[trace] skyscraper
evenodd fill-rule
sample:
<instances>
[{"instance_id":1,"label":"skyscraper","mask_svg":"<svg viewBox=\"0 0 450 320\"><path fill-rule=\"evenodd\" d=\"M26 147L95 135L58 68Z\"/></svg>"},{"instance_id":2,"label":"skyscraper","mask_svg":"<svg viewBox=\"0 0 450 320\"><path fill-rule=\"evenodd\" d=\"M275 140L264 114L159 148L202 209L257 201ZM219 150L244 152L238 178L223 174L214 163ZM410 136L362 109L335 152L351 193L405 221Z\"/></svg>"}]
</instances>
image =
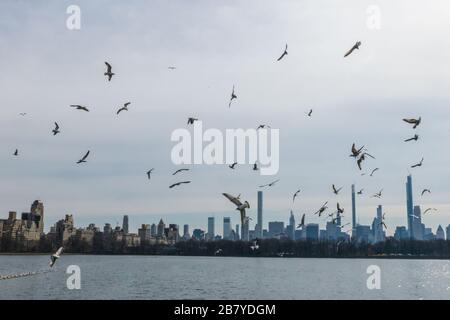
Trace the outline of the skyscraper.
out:
<instances>
[{"instance_id":1,"label":"skyscraper","mask_svg":"<svg viewBox=\"0 0 450 320\"><path fill-rule=\"evenodd\" d=\"M257 194L257 224L256 237L260 239L264 238L263 237L263 193L262 191L258 191Z\"/></svg>"},{"instance_id":2,"label":"skyscraper","mask_svg":"<svg viewBox=\"0 0 450 320\"><path fill-rule=\"evenodd\" d=\"M240 239L239 224L236 224L235 232L236 234L236 240L239 240Z\"/></svg>"},{"instance_id":3,"label":"skyscraper","mask_svg":"<svg viewBox=\"0 0 450 320\"><path fill-rule=\"evenodd\" d=\"M157 236L159 237L163 237L165 233L164 231L165 227L165 225L162 219L160 219L160 221L157 226Z\"/></svg>"},{"instance_id":4,"label":"skyscraper","mask_svg":"<svg viewBox=\"0 0 450 320\"><path fill-rule=\"evenodd\" d=\"M293 214L293 213L292 209L290 213L289 224L289 228L287 228L288 232L288 236L291 240L295 240L295 218Z\"/></svg>"},{"instance_id":5,"label":"skyscraper","mask_svg":"<svg viewBox=\"0 0 450 320\"><path fill-rule=\"evenodd\" d=\"M212 241L214 240L215 234L215 218L213 217L208 217L208 223L207 236L207 240Z\"/></svg>"},{"instance_id":6,"label":"skyscraper","mask_svg":"<svg viewBox=\"0 0 450 320\"><path fill-rule=\"evenodd\" d=\"M223 239L229 239L229 238L231 231L231 221L230 217L224 217L223 220Z\"/></svg>"},{"instance_id":7,"label":"skyscraper","mask_svg":"<svg viewBox=\"0 0 450 320\"><path fill-rule=\"evenodd\" d=\"M186 224L184 226L183 238L186 240L190 238L189 230L189 226L190 225Z\"/></svg>"},{"instance_id":8,"label":"skyscraper","mask_svg":"<svg viewBox=\"0 0 450 320\"><path fill-rule=\"evenodd\" d=\"M269 233L270 237L280 236L284 234L284 222L274 221L268 223L269 229Z\"/></svg>"},{"instance_id":9,"label":"skyscraper","mask_svg":"<svg viewBox=\"0 0 450 320\"><path fill-rule=\"evenodd\" d=\"M128 215L124 215L123 218L122 231L123 229L124 234L128 234L129 232L129 222Z\"/></svg>"},{"instance_id":10,"label":"skyscraper","mask_svg":"<svg viewBox=\"0 0 450 320\"><path fill-rule=\"evenodd\" d=\"M414 206L413 211L413 216L411 217L412 223L412 231L413 239L418 240L424 240L425 226L426 225L422 224L421 217L421 210L420 206Z\"/></svg>"},{"instance_id":11,"label":"skyscraper","mask_svg":"<svg viewBox=\"0 0 450 320\"><path fill-rule=\"evenodd\" d=\"M436 232L436 240L445 240L445 234L443 228L439 225Z\"/></svg>"},{"instance_id":12,"label":"skyscraper","mask_svg":"<svg viewBox=\"0 0 450 320\"><path fill-rule=\"evenodd\" d=\"M305 230L306 236L306 240L311 241L317 241L319 238L319 226L318 224L310 223L308 225L307 223Z\"/></svg>"},{"instance_id":13,"label":"skyscraper","mask_svg":"<svg viewBox=\"0 0 450 320\"><path fill-rule=\"evenodd\" d=\"M413 216L414 214L413 210L413 205L412 184L412 177L413 176L409 175L407 176L406 189L407 210L407 224L409 236L410 238L414 238L413 223Z\"/></svg>"},{"instance_id":14,"label":"skyscraper","mask_svg":"<svg viewBox=\"0 0 450 320\"><path fill-rule=\"evenodd\" d=\"M355 186L353 183L351 187L352 201L352 236L355 236L356 234L356 199L355 190Z\"/></svg>"},{"instance_id":15,"label":"skyscraper","mask_svg":"<svg viewBox=\"0 0 450 320\"><path fill-rule=\"evenodd\" d=\"M156 236L157 234L157 228L156 224L153 223L150 228L150 232L151 236Z\"/></svg>"},{"instance_id":16,"label":"skyscraper","mask_svg":"<svg viewBox=\"0 0 450 320\"><path fill-rule=\"evenodd\" d=\"M248 241L250 240L249 229L249 219L247 216L245 220L244 219L244 223L241 227L241 239L244 241Z\"/></svg>"},{"instance_id":17,"label":"skyscraper","mask_svg":"<svg viewBox=\"0 0 450 320\"><path fill-rule=\"evenodd\" d=\"M375 243L376 242L380 242L385 241L385 233L383 230L383 210L381 205L380 204L377 208L377 213L376 217L373 222L372 227L373 234Z\"/></svg>"}]
</instances>

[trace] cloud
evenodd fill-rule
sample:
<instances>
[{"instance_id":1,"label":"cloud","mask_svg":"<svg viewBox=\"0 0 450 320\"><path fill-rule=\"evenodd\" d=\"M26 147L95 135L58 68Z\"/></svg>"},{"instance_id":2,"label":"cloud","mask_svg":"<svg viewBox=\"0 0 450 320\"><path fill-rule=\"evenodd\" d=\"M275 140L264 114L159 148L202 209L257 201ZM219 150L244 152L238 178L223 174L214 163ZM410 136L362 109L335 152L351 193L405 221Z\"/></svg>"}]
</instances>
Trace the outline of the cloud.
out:
<instances>
[{"instance_id":1,"label":"cloud","mask_svg":"<svg viewBox=\"0 0 450 320\"><path fill-rule=\"evenodd\" d=\"M350 1L343 5L328 1L286 1L279 3L268 1L231 1L213 2L155 1L151 3L138 1L77 1L82 11L82 30L70 31L65 28L66 8L71 2L52 1L47 4L6 1L0 4L0 28L2 72L2 107L0 111L0 191L4 198L0 205L2 213L17 207L26 209L34 198L40 197L46 205L47 226L69 212L74 213L77 221L110 222L109 217L130 213L139 221L156 222L159 215L170 215L178 224L188 223L205 228L207 215L234 212L222 197L221 192L243 193L252 203L251 215L255 215L256 187L267 180L245 166L234 171L218 166L195 166L187 175L194 183L171 191L167 186L173 182L170 135L173 130L184 126L188 116L200 117L207 128L253 128L263 122L280 129L280 183L265 193L267 220L288 220L291 193L301 187L305 191L294 209L296 213L314 211L325 201L339 201L350 211L350 184L355 183L369 194L384 188L386 193L381 202L395 224L406 224L404 183L410 165L425 157L425 167L413 171L416 194L426 187L434 191L428 198L415 197L420 205L441 207L439 218L429 217L426 222L434 227L449 220L450 214L447 198L450 188L442 179L448 171L450 152L443 147L449 136L448 84L450 75L447 61L450 45L444 41L449 25L446 2L438 0L429 5L419 1L378 1L383 25L378 32L366 28L368 1ZM348 154L353 142L366 146L378 159L367 161L365 171L380 166L375 178L362 177ZM378 202L367 197L360 200L360 222L370 224ZM407 144L402 141L415 133L400 119L421 116L424 122L417 131L421 136L420 142ZM105 61L110 61L117 74L109 84L103 76ZM226 104L233 84L239 97L230 110ZM73 163L88 150L92 150L89 162L81 167ZM69 104L87 104L91 109L89 115L69 108ZM361 49L344 60L343 55L358 40L362 41ZM131 101L130 110L117 116L114 111L126 101ZM330 190L332 183L345 187L341 196L335 197ZM61 134L55 137L49 135L55 120L61 125ZM285 42L289 44L289 55L279 63L275 61L284 49ZM151 182L146 180L145 172L152 167L156 168ZM311 120L304 115L309 108L315 109ZM10 155L18 147L21 155L17 160ZM28 112L26 117L17 116L19 112ZM167 70L173 64L177 70Z\"/></svg>"}]
</instances>

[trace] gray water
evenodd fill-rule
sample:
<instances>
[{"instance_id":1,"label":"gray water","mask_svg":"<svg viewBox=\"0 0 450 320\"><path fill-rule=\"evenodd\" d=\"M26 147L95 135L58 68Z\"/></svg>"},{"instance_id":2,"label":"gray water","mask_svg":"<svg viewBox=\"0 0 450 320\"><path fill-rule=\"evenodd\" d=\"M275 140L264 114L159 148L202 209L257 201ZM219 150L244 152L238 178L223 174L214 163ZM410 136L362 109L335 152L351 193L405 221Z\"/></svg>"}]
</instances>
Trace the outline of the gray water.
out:
<instances>
[{"instance_id":1,"label":"gray water","mask_svg":"<svg viewBox=\"0 0 450 320\"><path fill-rule=\"evenodd\" d=\"M266 258L199 257L151 256L99 256L63 255L51 271L9 280L0 280L0 299L450 299L450 261L442 260L401 260ZM0 275L15 274L48 269L49 256L0 256ZM68 276L65 271L69 265L78 265L81 270L81 290L68 290L66 283ZM381 270L381 289L368 290L366 283L369 276L366 272L369 265L378 265Z\"/></svg>"}]
</instances>

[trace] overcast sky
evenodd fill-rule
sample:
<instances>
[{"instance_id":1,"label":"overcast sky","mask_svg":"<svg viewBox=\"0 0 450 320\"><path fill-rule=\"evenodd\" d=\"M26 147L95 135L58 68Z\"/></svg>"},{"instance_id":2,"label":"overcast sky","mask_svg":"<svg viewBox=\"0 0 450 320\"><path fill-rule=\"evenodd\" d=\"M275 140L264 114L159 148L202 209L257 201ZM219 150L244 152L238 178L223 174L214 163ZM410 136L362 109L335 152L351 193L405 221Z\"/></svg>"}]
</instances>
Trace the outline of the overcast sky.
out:
<instances>
[{"instance_id":1,"label":"overcast sky","mask_svg":"<svg viewBox=\"0 0 450 320\"><path fill-rule=\"evenodd\" d=\"M250 202L249 215L256 221L256 195L259 185L280 179L279 183L264 192L265 225L270 220L287 221L291 208L299 220L301 214L314 212L327 200L333 209L337 200L346 210L344 223L351 221L350 184L355 183L357 189L364 188L366 194L358 199L358 221L363 224L371 224L378 204L383 204L390 235L397 225L406 225L405 183L408 172L412 172L415 202L423 208L436 207L439 211L424 217L425 224L434 228L450 224L450 173L449 124L450 46L448 39L450 6L447 1L316 1L14 1L0 2L0 100L0 216L6 217L9 210L28 211L33 200L41 199L45 204L46 229L68 213L73 213L78 227L93 222L102 227L105 222L116 224L124 213L130 215L131 230L136 232L139 224L158 222L161 216L166 223L189 224L191 228L206 228L208 216L216 216L216 231L221 233L223 215L231 216L233 225L239 222L238 212L220 193L242 194L241 198ZM170 175L177 167L171 163L172 130L185 127L190 115L202 119L204 128L255 128L262 122L280 130L280 170L276 176L262 176L252 170L250 165L231 170L226 166L196 165L178 177ZM380 167L374 177L362 176L349 155L352 142L364 146L377 158L365 161L364 172ZM81 30L68 30L66 7L75 3L81 7ZM369 5L377 5L381 14L381 29L370 29L367 25ZM116 74L110 82L106 82L104 61L110 61ZM415 131L401 119L420 117L423 123ZM358 40L362 42L361 49L344 59L343 54ZM86 104L92 111L87 113L70 108L69 104ZM87 163L79 166L74 163L88 150L92 151ZM129 111L116 115L117 107L131 100ZM228 102L233 84L238 98L229 109ZM192 180L191 184L169 189L171 182ZM55 137L50 134L56 120L62 132ZM421 136L418 142L403 143L416 132ZM344 189L337 197L331 190L332 183ZM276 63L287 42L289 55ZM306 222L326 223L309 213ZM303 190L292 208L292 193ZM146 179L146 171L155 167L151 182ZM409 169L423 157L423 168ZM421 197L422 188L431 188L432 194ZM382 199L370 198L383 187ZM314 109L312 119L304 115L310 108ZM20 153L19 158L12 155L17 147Z\"/></svg>"}]
</instances>

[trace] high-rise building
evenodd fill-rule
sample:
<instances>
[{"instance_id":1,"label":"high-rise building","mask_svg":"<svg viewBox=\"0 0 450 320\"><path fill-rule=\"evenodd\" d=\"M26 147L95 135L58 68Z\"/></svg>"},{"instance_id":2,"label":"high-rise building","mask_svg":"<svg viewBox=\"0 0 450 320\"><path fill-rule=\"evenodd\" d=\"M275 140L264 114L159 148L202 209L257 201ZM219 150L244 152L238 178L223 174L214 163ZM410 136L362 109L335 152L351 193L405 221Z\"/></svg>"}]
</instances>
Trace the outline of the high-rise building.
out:
<instances>
[{"instance_id":1,"label":"high-rise building","mask_svg":"<svg viewBox=\"0 0 450 320\"><path fill-rule=\"evenodd\" d=\"M223 220L223 239L225 240L229 239L231 231L231 218L229 217L224 217Z\"/></svg>"},{"instance_id":2,"label":"high-rise building","mask_svg":"<svg viewBox=\"0 0 450 320\"><path fill-rule=\"evenodd\" d=\"M150 228L150 232L152 237L158 236L157 235L157 228L156 224L153 223Z\"/></svg>"},{"instance_id":3,"label":"high-rise building","mask_svg":"<svg viewBox=\"0 0 450 320\"><path fill-rule=\"evenodd\" d=\"M247 216L244 221L244 223L241 228L241 239L244 241L248 241L250 240L249 227L249 219Z\"/></svg>"},{"instance_id":4,"label":"high-rise building","mask_svg":"<svg viewBox=\"0 0 450 320\"><path fill-rule=\"evenodd\" d=\"M207 240L212 241L214 240L215 236L215 218L213 217L208 217L208 223L207 236Z\"/></svg>"},{"instance_id":5,"label":"high-rise building","mask_svg":"<svg viewBox=\"0 0 450 320\"><path fill-rule=\"evenodd\" d=\"M421 210L420 206L414 206L413 212L413 216L411 217L412 221L412 232L413 236L412 238L416 240L422 240L424 239L424 235L425 225L422 223L421 218Z\"/></svg>"},{"instance_id":6,"label":"high-rise building","mask_svg":"<svg viewBox=\"0 0 450 320\"><path fill-rule=\"evenodd\" d=\"M151 238L150 225L148 224L142 224L140 229L138 229L138 233L140 240L141 245L145 245L149 243Z\"/></svg>"},{"instance_id":7,"label":"high-rise building","mask_svg":"<svg viewBox=\"0 0 450 320\"><path fill-rule=\"evenodd\" d=\"M358 224L356 227L356 236L355 238L357 242L363 242L368 243L373 241L373 237L370 226L367 226Z\"/></svg>"},{"instance_id":8,"label":"high-rise building","mask_svg":"<svg viewBox=\"0 0 450 320\"><path fill-rule=\"evenodd\" d=\"M445 234L443 228L439 225L436 232L436 240L445 240Z\"/></svg>"},{"instance_id":9,"label":"high-rise building","mask_svg":"<svg viewBox=\"0 0 450 320\"><path fill-rule=\"evenodd\" d=\"M280 236L280 235L284 234L284 222L274 221L268 223L269 227L269 233L270 237Z\"/></svg>"},{"instance_id":10,"label":"high-rise building","mask_svg":"<svg viewBox=\"0 0 450 320\"><path fill-rule=\"evenodd\" d=\"M162 219L161 218L159 224L158 222L157 231L157 236L159 237L161 237L165 236L165 225Z\"/></svg>"},{"instance_id":11,"label":"high-rise building","mask_svg":"<svg viewBox=\"0 0 450 320\"><path fill-rule=\"evenodd\" d=\"M239 240L240 238L239 224L236 224L235 233L236 240Z\"/></svg>"},{"instance_id":12,"label":"high-rise building","mask_svg":"<svg viewBox=\"0 0 450 320\"><path fill-rule=\"evenodd\" d=\"M449 242L450 240L450 223L446 228L446 238Z\"/></svg>"},{"instance_id":13,"label":"high-rise building","mask_svg":"<svg viewBox=\"0 0 450 320\"><path fill-rule=\"evenodd\" d=\"M406 227L404 226L397 226L395 230L394 237L396 240L400 240L407 239L408 237L408 232Z\"/></svg>"},{"instance_id":14,"label":"high-rise building","mask_svg":"<svg viewBox=\"0 0 450 320\"><path fill-rule=\"evenodd\" d=\"M373 222L372 227L373 235L375 243L376 242L380 242L385 241L385 233L383 229L384 225L383 224L383 210L381 205L380 204L377 208L377 214Z\"/></svg>"},{"instance_id":15,"label":"high-rise building","mask_svg":"<svg viewBox=\"0 0 450 320\"><path fill-rule=\"evenodd\" d=\"M305 235L306 240L311 241L315 241L319 240L319 224L311 223L310 223L306 225L305 230Z\"/></svg>"},{"instance_id":16,"label":"high-rise building","mask_svg":"<svg viewBox=\"0 0 450 320\"><path fill-rule=\"evenodd\" d=\"M103 229L103 233L106 234L111 234L112 232L112 228L110 223L105 223L105 225Z\"/></svg>"},{"instance_id":17,"label":"high-rise building","mask_svg":"<svg viewBox=\"0 0 450 320\"><path fill-rule=\"evenodd\" d=\"M352 206L352 236L355 237L356 235L356 201L355 186L353 183L351 187Z\"/></svg>"},{"instance_id":18,"label":"high-rise building","mask_svg":"<svg viewBox=\"0 0 450 320\"><path fill-rule=\"evenodd\" d=\"M413 176L409 175L407 176L406 189L407 210L407 220L409 237L413 239L414 238L413 223L414 212L412 211L414 210L413 205L412 183L412 177Z\"/></svg>"},{"instance_id":19,"label":"high-rise building","mask_svg":"<svg viewBox=\"0 0 450 320\"><path fill-rule=\"evenodd\" d=\"M260 239L264 238L263 237L263 193L262 191L258 191L257 194L257 224L256 237Z\"/></svg>"},{"instance_id":20,"label":"high-rise building","mask_svg":"<svg viewBox=\"0 0 450 320\"><path fill-rule=\"evenodd\" d=\"M287 233L288 236L291 240L295 240L295 219L292 209L290 213L289 224L289 229Z\"/></svg>"},{"instance_id":21,"label":"high-rise building","mask_svg":"<svg viewBox=\"0 0 450 320\"><path fill-rule=\"evenodd\" d=\"M183 238L186 240L190 238L189 227L189 225L187 224L185 224L183 230Z\"/></svg>"},{"instance_id":22,"label":"high-rise building","mask_svg":"<svg viewBox=\"0 0 450 320\"><path fill-rule=\"evenodd\" d=\"M128 234L129 232L129 222L128 215L124 215L123 218L122 229L124 233L124 234Z\"/></svg>"}]
</instances>

